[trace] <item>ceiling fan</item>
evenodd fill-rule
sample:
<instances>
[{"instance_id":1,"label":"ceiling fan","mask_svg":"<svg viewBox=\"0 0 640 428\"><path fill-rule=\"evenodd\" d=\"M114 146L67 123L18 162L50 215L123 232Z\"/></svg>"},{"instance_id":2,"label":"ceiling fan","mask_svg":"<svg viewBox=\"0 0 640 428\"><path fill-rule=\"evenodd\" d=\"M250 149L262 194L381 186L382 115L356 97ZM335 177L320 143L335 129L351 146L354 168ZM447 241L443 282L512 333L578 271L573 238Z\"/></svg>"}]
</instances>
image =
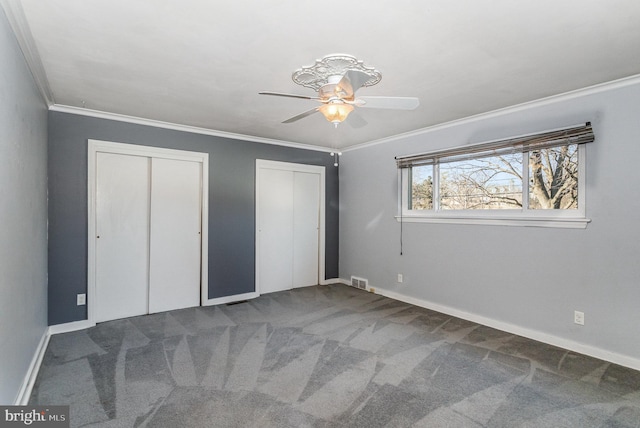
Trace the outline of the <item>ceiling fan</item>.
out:
<instances>
[{"instance_id":1,"label":"ceiling fan","mask_svg":"<svg viewBox=\"0 0 640 428\"><path fill-rule=\"evenodd\" d=\"M321 105L283 121L282 123L292 123L318 112L322 113L326 119L337 127L339 123L343 122L355 108L371 108L405 110L413 110L419 106L419 99L414 97L356 96L356 91L363 86L371 86L377 84L381 79L381 73L373 68L364 66L362 62L350 55L340 54L326 55L312 66L304 67L294 72L292 78L295 83L317 90L318 96L311 96L265 91L259 92L260 95L266 95L318 101ZM353 115L350 124L357 127L366 125L366 121L359 116Z\"/></svg>"}]
</instances>

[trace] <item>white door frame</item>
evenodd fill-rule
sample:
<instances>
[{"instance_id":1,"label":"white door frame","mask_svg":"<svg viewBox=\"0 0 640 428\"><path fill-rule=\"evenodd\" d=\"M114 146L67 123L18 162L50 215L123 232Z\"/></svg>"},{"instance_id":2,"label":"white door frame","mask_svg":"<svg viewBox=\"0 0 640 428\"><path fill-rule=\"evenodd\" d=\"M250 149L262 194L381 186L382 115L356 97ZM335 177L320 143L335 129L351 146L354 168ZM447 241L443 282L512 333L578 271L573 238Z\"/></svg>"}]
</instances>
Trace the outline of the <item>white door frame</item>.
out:
<instances>
[{"instance_id":1,"label":"white door frame","mask_svg":"<svg viewBox=\"0 0 640 428\"><path fill-rule=\"evenodd\" d=\"M202 169L201 198L202 202L201 249L201 305L208 301L208 204L209 164L208 153L204 153L112 142L88 139L88 255L87 278L87 308L88 320L91 324L95 324L96 294L96 268L95 264L96 250L96 192L97 188L96 175L96 167L97 153L101 152L157 158L192 161L202 163Z\"/></svg>"},{"instance_id":2,"label":"white door frame","mask_svg":"<svg viewBox=\"0 0 640 428\"><path fill-rule=\"evenodd\" d=\"M320 166L268 160L256 159L256 166L255 191L255 203L256 213L255 234L256 238L255 247L255 292L260 295L259 281L260 277L260 235L259 231L260 219L260 169L272 169L296 172L315 173L320 175L320 197L319 230L318 284L326 284L325 275L325 207L326 191L325 178L326 170L324 166Z\"/></svg>"}]
</instances>

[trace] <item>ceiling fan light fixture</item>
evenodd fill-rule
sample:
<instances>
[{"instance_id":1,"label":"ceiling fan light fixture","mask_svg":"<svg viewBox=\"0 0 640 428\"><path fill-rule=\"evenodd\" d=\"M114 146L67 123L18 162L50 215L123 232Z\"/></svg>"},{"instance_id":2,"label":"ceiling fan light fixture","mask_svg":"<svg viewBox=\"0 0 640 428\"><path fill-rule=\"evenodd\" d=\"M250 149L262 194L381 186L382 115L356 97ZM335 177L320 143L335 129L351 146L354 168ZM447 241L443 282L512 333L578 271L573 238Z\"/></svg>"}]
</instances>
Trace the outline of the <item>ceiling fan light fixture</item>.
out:
<instances>
[{"instance_id":1,"label":"ceiling fan light fixture","mask_svg":"<svg viewBox=\"0 0 640 428\"><path fill-rule=\"evenodd\" d=\"M276 92L264 91L259 94L319 101L322 105L287 119L282 122L287 124L300 120L317 112L321 112L327 120L337 128L338 124L346 120L348 115L357 107L403 110L412 110L418 107L419 99L410 97L384 97L386 96L356 98L356 91L360 88L377 84L381 80L382 74L374 68L364 66L363 62L350 55L342 54L335 54L326 56L311 66L302 68L294 72L292 76L294 83L311 88L318 92L318 96L314 97ZM351 120L354 129L366 125L366 121L358 115Z\"/></svg>"},{"instance_id":2,"label":"ceiling fan light fixture","mask_svg":"<svg viewBox=\"0 0 640 428\"><path fill-rule=\"evenodd\" d=\"M354 106L349 104L343 103L328 103L319 107L318 110L323 114L327 121L332 122L337 128L337 125L345 120L350 113L354 110Z\"/></svg>"}]
</instances>

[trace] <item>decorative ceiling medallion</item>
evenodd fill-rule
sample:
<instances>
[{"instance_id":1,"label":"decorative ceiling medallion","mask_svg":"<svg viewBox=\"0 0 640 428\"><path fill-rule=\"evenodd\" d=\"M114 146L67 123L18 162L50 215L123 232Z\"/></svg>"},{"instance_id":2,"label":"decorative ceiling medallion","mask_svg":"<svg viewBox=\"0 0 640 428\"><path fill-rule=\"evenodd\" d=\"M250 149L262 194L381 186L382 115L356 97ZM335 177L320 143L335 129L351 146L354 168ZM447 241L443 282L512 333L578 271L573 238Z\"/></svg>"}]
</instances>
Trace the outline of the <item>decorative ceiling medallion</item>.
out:
<instances>
[{"instance_id":1,"label":"decorative ceiling medallion","mask_svg":"<svg viewBox=\"0 0 640 428\"><path fill-rule=\"evenodd\" d=\"M325 56L321 59L316 61L314 65L301 68L293 73L292 78L295 83L319 91L321 87L329 82L329 77L334 76L342 76L348 70L355 70L363 72L370 76L370 79L365 82L362 86L371 86L379 83L382 77L380 72L374 68L364 66L363 62L350 55L344 54L334 54Z\"/></svg>"}]
</instances>

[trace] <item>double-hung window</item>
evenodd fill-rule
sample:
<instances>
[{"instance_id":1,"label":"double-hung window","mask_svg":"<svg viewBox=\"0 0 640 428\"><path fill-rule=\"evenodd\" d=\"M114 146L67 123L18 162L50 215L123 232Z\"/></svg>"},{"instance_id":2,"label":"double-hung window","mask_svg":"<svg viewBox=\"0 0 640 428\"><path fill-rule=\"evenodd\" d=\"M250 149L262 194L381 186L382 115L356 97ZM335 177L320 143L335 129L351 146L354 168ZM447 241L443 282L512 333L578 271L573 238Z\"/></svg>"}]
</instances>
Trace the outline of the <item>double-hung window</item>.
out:
<instances>
[{"instance_id":1,"label":"double-hung window","mask_svg":"<svg viewBox=\"0 0 640 428\"><path fill-rule=\"evenodd\" d=\"M585 144L595 141L591 126L588 122L584 125L527 136L446 150L396 158L400 175L400 211L399 220L428 222L498 224L531 226L584 228L589 221L586 217L585 202Z\"/></svg>"}]
</instances>

